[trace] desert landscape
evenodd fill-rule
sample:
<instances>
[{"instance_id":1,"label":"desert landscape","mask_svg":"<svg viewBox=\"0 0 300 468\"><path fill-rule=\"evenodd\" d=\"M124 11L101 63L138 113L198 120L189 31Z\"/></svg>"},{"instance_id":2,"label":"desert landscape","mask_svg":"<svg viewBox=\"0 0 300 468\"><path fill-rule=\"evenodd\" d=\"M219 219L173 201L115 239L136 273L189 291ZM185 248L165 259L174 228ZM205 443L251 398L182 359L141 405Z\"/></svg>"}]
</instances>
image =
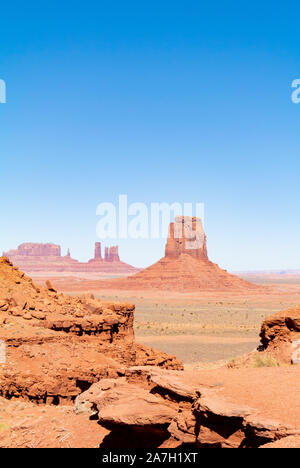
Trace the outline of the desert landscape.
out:
<instances>
[{"instance_id":1,"label":"desert landscape","mask_svg":"<svg viewBox=\"0 0 300 468\"><path fill-rule=\"evenodd\" d=\"M253 350L259 343L258 335L262 321L273 313L295 306L300 303L300 277L293 276L293 282L284 276L280 282L277 276L273 278L271 274L257 275L243 274L242 278L229 274L208 260L206 238L202 225L196 232L195 219L191 226L195 231L196 248L188 249L184 246L185 237L174 240L174 222L170 228L170 235L167 241L165 257L155 264L128 279L100 281L77 277L57 276L48 276L58 289L68 294L92 292L97 298L112 301L129 301L136 305L134 326L136 336L140 342L178 356L184 363L186 367L207 367L221 365L228 361ZM36 281L43 283L45 278L35 272L33 276ZM183 220L179 218L179 228Z\"/></svg>"},{"instance_id":2,"label":"desert landscape","mask_svg":"<svg viewBox=\"0 0 300 468\"><path fill-rule=\"evenodd\" d=\"M300 282L250 282L228 273L209 261L203 228L195 224L196 219L177 217L170 226L165 257L154 266L123 279L91 280L72 277L55 277L45 280L44 276L31 279L4 257L0 261L0 339L6 344L6 359L0 366L0 447L66 447L133 448L217 448L298 447L300 443L300 409L293 402L298 392L300 353ZM194 249L188 249L185 230L180 238L173 235L177 227L185 224L194 229ZM190 285L187 291L183 291L181 279ZM149 275L151 286L147 287Z\"/></svg>"},{"instance_id":3,"label":"desert landscape","mask_svg":"<svg viewBox=\"0 0 300 468\"><path fill-rule=\"evenodd\" d=\"M300 294L299 215L300 194L299 121L300 97L299 54L299 4L271 2L139 1L36 2L29 1L1 3L0 138L1 195L0 268L0 448L9 449L97 449L85 451L85 463L94 466L111 463L132 467L152 463L202 464L201 449L300 448ZM28 463L42 465L42 451L28 452ZM77 450L68 451L70 465L78 463Z\"/></svg>"}]
</instances>

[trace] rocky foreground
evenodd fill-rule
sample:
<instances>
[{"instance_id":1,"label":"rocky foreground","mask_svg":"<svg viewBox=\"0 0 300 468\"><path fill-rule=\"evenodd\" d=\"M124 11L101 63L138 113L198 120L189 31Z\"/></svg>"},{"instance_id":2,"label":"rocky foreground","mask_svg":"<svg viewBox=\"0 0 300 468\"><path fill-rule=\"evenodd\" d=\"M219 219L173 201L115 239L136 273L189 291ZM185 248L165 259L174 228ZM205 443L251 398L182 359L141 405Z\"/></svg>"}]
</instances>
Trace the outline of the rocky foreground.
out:
<instances>
[{"instance_id":1,"label":"rocky foreground","mask_svg":"<svg viewBox=\"0 0 300 468\"><path fill-rule=\"evenodd\" d=\"M97 300L91 295L73 297L60 294L48 281L47 288L42 288L16 268L5 258L0 258L0 338L5 343L6 355L0 354L0 447L63 447L144 448L193 446L200 448L215 447L219 448L300 446L300 406L296 403L300 390L300 368L298 363L300 320L300 307L270 317L263 322L261 333L261 346L259 350L221 369L191 373L183 370L182 364L176 358L136 343L133 330L134 308L133 304L109 303Z\"/></svg>"}]
</instances>

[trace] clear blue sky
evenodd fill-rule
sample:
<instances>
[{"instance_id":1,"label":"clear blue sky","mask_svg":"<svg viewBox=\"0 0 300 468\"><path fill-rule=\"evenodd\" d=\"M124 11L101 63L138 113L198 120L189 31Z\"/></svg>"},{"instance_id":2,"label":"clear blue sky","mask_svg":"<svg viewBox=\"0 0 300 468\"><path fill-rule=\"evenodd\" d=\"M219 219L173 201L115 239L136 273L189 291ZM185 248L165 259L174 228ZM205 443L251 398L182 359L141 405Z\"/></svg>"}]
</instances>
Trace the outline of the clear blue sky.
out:
<instances>
[{"instance_id":1,"label":"clear blue sky","mask_svg":"<svg viewBox=\"0 0 300 468\"><path fill-rule=\"evenodd\" d=\"M219 2L185 1L146 2L90 1L81 2L13 2L1 5L0 56L0 77L7 83L7 105L0 104L1 214L0 251L14 248L23 241L60 243L65 251L70 246L72 256L83 260L91 257L96 236L96 206L102 201L116 201L119 194L128 194L129 202L204 202L206 209L205 223L210 257L224 268L235 270L247 269L300 268L300 219L299 214L300 192L300 106L291 102L291 82L300 77L300 50L299 3L252 1ZM122 259L138 266L149 265L163 255L164 241L123 241L119 242Z\"/></svg>"}]
</instances>

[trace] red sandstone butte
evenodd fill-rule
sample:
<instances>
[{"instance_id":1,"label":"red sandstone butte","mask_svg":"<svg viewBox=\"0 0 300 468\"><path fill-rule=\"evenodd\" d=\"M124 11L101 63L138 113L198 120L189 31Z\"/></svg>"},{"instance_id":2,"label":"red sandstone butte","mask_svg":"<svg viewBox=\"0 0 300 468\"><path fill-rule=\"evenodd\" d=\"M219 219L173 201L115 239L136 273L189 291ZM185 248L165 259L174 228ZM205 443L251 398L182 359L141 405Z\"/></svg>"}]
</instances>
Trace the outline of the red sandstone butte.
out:
<instances>
[{"instance_id":1,"label":"red sandstone butte","mask_svg":"<svg viewBox=\"0 0 300 468\"><path fill-rule=\"evenodd\" d=\"M203 227L201 219L194 217L189 217L177 216L174 223L170 223L169 232L165 250L165 256L156 263L134 275L127 278L103 281L99 281L89 282L89 288L119 289L132 290L145 290L154 289L166 291L184 292L191 291L249 291L262 290L262 288L252 283L246 281L222 269L216 264L210 261L207 254L206 236Z\"/></svg>"},{"instance_id":2,"label":"red sandstone butte","mask_svg":"<svg viewBox=\"0 0 300 468\"><path fill-rule=\"evenodd\" d=\"M53 244L44 244L26 243L22 244L15 250L11 250L2 254L25 272L30 275L34 274L35 276L39 273L50 273L53 277L57 273L79 273L83 278L85 273L95 273L127 276L136 273L139 269L121 261L119 257L118 246L105 247L105 257L102 259L101 247L101 243L96 241L94 258L85 263L71 258L69 248L66 256L61 256L61 246Z\"/></svg>"}]
</instances>

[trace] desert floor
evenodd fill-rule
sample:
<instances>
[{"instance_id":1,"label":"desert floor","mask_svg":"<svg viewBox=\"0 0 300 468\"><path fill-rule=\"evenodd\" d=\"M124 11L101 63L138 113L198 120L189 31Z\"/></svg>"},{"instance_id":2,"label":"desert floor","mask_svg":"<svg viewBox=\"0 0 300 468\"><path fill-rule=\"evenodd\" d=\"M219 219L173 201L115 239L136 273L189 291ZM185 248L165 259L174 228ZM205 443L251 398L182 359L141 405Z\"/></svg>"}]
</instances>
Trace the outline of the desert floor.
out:
<instances>
[{"instance_id":1,"label":"desert floor","mask_svg":"<svg viewBox=\"0 0 300 468\"><path fill-rule=\"evenodd\" d=\"M253 282L265 285L265 293L251 293L247 295L239 293L214 292L197 294L191 293L187 294L157 291L144 291L80 290L80 283L77 278L73 283L72 278L50 278L59 290L70 293L93 292L95 296L107 300L132 302L136 305L135 320L135 329L136 337L139 342L177 356L184 362L186 368L206 368L217 367L255 349L259 343L259 333L261 324L264 318L274 313L296 305L300 303L300 278L276 280L272 283L272 278L252 278Z\"/></svg>"}]
</instances>

